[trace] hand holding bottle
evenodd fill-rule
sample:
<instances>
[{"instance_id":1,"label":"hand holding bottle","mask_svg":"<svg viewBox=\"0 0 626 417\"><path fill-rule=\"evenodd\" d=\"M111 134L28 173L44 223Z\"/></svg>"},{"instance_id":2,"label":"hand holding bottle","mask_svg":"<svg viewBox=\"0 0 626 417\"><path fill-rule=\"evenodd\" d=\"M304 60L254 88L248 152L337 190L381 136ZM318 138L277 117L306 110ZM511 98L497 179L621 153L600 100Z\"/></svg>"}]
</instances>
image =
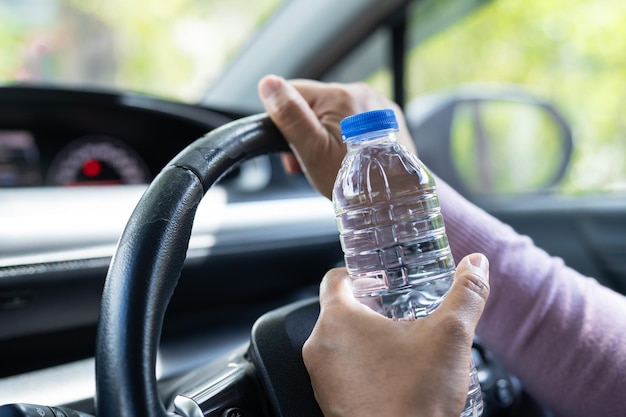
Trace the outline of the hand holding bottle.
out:
<instances>
[{"instance_id":1,"label":"hand holding bottle","mask_svg":"<svg viewBox=\"0 0 626 417\"><path fill-rule=\"evenodd\" d=\"M341 120L350 115L370 110L389 108L396 110L396 114L401 115L399 107L385 96L375 91L365 84L345 84L325 83L309 80L295 80L287 81L280 77L270 75L263 78L258 84L259 94L264 106L269 115L288 141L295 155L287 154L283 155L283 162L288 172L304 171L312 185L325 196L330 199L335 178L346 150L342 140L339 125ZM406 127L404 119L399 119L400 129L398 140L414 152L415 147Z\"/></svg>"},{"instance_id":2,"label":"hand holding bottle","mask_svg":"<svg viewBox=\"0 0 626 417\"><path fill-rule=\"evenodd\" d=\"M426 318L409 322L397 322L384 317L358 302L352 295L348 274L344 268L329 271L322 281L320 292L321 312L317 323L303 350L303 356L319 404L326 417L415 416L458 416L463 408L467 394L470 351L474 330L484 307L489 291L487 258L480 254L471 254L459 263L452 287L439 308Z\"/></svg>"}]
</instances>

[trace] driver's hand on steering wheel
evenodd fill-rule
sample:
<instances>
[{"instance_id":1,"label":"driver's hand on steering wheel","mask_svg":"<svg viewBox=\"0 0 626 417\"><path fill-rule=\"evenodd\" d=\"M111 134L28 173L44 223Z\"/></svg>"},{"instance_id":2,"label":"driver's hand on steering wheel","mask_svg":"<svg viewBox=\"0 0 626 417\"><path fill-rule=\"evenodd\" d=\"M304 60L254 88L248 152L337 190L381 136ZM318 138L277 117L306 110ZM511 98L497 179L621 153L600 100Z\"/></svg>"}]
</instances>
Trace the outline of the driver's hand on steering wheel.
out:
<instances>
[{"instance_id":1,"label":"driver's hand on steering wheel","mask_svg":"<svg viewBox=\"0 0 626 417\"><path fill-rule=\"evenodd\" d=\"M311 183L317 190L330 199L335 178L346 150L341 138L340 121L347 116L371 110L389 108L394 109L399 123L400 131L398 135L399 141L415 152L415 146L408 132L403 114L396 103L362 83L352 84L325 83L309 80L295 80L287 81L280 77L269 75L260 80L258 87L260 97L268 114L286 139L294 154L283 154L283 163L288 172L299 172L303 170Z\"/></svg>"},{"instance_id":2,"label":"driver's hand on steering wheel","mask_svg":"<svg viewBox=\"0 0 626 417\"><path fill-rule=\"evenodd\" d=\"M342 268L329 271L323 279L320 290L320 315L312 333L303 348L303 359L310 376L315 395L325 417L438 416L458 416L462 411L468 391L471 348L474 332L489 293L488 262L484 255L476 253L467 256L458 264L453 285L440 307L427 317L413 321L397 322L380 315L357 301L352 295L346 270Z\"/></svg>"}]
</instances>

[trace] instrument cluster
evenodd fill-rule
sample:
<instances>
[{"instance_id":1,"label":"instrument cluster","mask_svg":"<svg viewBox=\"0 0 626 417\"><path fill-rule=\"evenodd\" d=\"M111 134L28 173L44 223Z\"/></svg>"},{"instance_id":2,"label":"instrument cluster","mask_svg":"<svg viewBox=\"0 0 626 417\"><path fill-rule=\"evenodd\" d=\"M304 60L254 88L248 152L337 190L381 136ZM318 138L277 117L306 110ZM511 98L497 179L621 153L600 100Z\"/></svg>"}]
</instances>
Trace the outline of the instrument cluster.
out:
<instances>
[{"instance_id":1,"label":"instrument cluster","mask_svg":"<svg viewBox=\"0 0 626 417\"><path fill-rule=\"evenodd\" d=\"M0 130L0 187L59 186L85 186L135 184L148 183L153 176L143 158L131 147L121 140L107 135L87 135L71 140L54 155L43 156L34 134L26 130ZM48 165L47 160L51 161Z\"/></svg>"},{"instance_id":2,"label":"instrument cluster","mask_svg":"<svg viewBox=\"0 0 626 417\"><path fill-rule=\"evenodd\" d=\"M209 131L231 120L231 116L197 105L182 103L142 95L107 91L90 91L34 86L20 85L16 86L0 86L0 188L15 187L56 187L143 184L147 183L183 148Z\"/></svg>"}]
</instances>

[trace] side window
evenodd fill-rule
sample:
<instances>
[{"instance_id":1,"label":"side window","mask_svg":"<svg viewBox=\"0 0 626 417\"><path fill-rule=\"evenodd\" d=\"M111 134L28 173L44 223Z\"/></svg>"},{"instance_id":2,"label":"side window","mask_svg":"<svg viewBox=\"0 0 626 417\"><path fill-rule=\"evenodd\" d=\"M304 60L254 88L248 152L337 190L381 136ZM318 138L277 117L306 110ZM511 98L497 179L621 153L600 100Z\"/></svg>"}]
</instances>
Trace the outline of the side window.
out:
<instances>
[{"instance_id":1,"label":"side window","mask_svg":"<svg viewBox=\"0 0 626 417\"><path fill-rule=\"evenodd\" d=\"M562 194L617 193L626 191L626 91L626 61L623 53L626 49L626 3L620 0L567 0L541 1L492 0L467 2L428 1L414 2L409 11L409 51L407 59L407 114L416 133L420 151L432 152L443 170L448 170L468 193L515 194L550 190ZM452 10L453 3L474 3L475 10Z\"/></svg>"},{"instance_id":2,"label":"side window","mask_svg":"<svg viewBox=\"0 0 626 417\"><path fill-rule=\"evenodd\" d=\"M366 38L359 46L354 49L331 69L324 77L323 81L328 81L348 83L358 80L363 80L371 86L391 98L392 86L392 74L390 62L391 56L389 50L389 46L392 41L392 36L389 27L383 26Z\"/></svg>"}]
</instances>

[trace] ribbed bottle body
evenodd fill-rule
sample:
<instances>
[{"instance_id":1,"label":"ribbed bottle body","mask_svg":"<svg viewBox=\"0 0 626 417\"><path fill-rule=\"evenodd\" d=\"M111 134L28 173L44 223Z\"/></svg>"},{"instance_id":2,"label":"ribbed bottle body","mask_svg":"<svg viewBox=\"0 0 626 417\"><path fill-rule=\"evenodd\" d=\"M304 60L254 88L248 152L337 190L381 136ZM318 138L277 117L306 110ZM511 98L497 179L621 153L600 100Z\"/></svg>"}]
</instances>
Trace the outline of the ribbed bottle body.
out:
<instances>
[{"instance_id":1,"label":"ribbed bottle body","mask_svg":"<svg viewBox=\"0 0 626 417\"><path fill-rule=\"evenodd\" d=\"M398 320L414 319L426 315L438 305L452 283L455 266L449 246L432 176L420 161L396 142L383 140L350 150L338 175L333 197L338 228L347 268L352 280L354 294L360 301L386 316Z\"/></svg>"}]
</instances>

